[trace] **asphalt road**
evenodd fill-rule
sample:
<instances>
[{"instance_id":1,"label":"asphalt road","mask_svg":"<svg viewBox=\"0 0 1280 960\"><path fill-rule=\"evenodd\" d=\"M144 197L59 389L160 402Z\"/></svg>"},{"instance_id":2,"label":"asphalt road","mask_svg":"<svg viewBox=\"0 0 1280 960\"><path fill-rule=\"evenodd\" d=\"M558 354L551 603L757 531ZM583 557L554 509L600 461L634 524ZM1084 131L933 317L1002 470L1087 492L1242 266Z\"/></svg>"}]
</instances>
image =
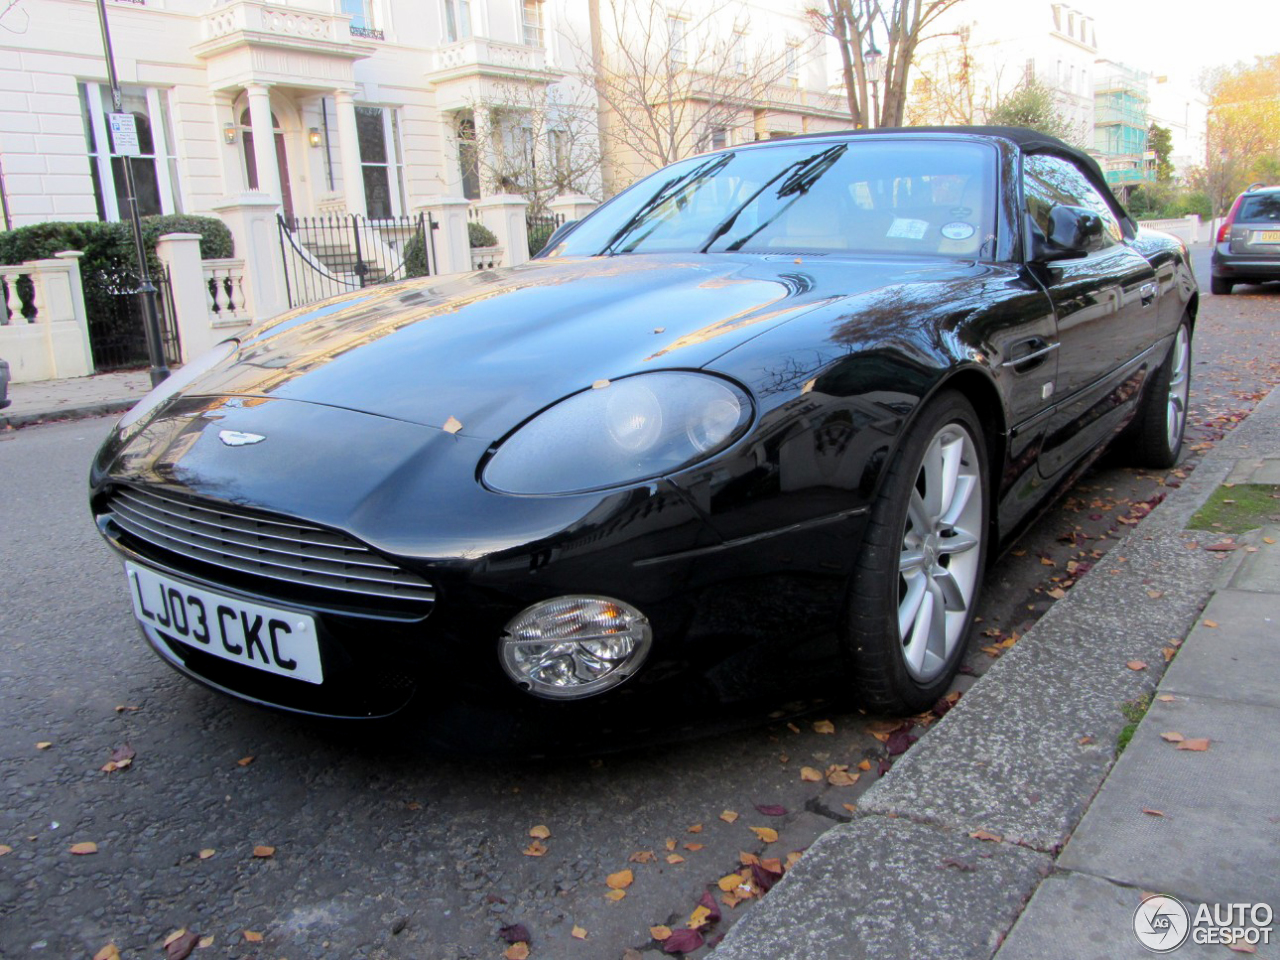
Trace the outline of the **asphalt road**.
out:
<instances>
[{"instance_id":1,"label":"asphalt road","mask_svg":"<svg viewBox=\"0 0 1280 960\"><path fill-rule=\"evenodd\" d=\"M622 958L626 949L657 957L651 925L681 926L706 890L738 867L741 852L785 859L842 817L886 761L883 721L819 710L804 720L606 758L533 765L424 758L362 727L344 734L228 701L179 678L149 653L136 634L120 565L99 541L85 506L86 464L110 422L91 419L0 434L0 568L5 586L0 602L0 851L0 928L0 957L88 958L110 942L126 957L162 957L165 937L182 927L214 940L196 958L498 958L506 947L498 928L520 922L530 931L533 958ZM1158 475L1106 463L1093 471L991 570L962 690L1090 564L1097 562L1155 498L1194 467L1199 450L1232 427L1280 377L1280 288L1240 288L1230 297L1211 297L1206 291L1196 336L1191 441L1179 470ZM852 787L803 781L800 769L869 763ZM622 900L607 900L606 876L628 868L635 875ZM125 769L102 772L114 749L128 743L137 754ZM525 856L535 824L550 828L542 856ZM710 928L714 935L751 907L747 901ZM779 838L766 844L751 827L774 828ZM72 854L80 843L96 843L96 854ZM834 734L815 731L817 720L830 720Z\"/></svg>"}]
</instances>

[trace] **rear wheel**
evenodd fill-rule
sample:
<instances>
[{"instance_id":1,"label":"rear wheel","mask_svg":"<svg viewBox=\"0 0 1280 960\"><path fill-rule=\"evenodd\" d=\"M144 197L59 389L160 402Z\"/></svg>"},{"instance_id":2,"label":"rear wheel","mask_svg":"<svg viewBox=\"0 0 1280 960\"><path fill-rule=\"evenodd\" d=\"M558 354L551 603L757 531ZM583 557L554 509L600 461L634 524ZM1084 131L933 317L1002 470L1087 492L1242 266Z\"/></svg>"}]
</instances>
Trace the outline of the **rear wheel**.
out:
<instances>
[{"instance_id":1,"label":"rear wheel","mask_svg":"<svg viewBox=\"0 0 1280 960\"><path fill-rule=\"evenodd\" d=\"M1215 295L1227 295L1231 294L1234 284L1233 282L1216 276L1211 276L1211 292Z\"/></svg>"},{"instance_id":2,"label":"rear wheel","mask_svg":"<svg viewBox=\"0 0 1280 960\"><path fill-rule=\"evenodd\" d=\"M1185 320L1180 324L1166 359L1153 373L1130 431L1133 442L1129 447L1133 452L1127 459L1135 465L1159 468L1172 467L1179 458L1185 430L1191 373L1191 333L1189 323Z\"/></svg>"},{"instance_id":3,"label":"rear wheel","mask_svg":"<svg viewBox=\"0 0 1280 960\"><path fill-rule=\"evenodd\" d=\"M978 596L986 553L988 514L987 460L983 432L973 407L960 393L943 393L921 414L902 442L882 485L882 493L873 508L851 586L847 626L849 664L858 697L870 707L890 712L919 712L945 693L959 665Z\"/></svg>"}]
</instances>

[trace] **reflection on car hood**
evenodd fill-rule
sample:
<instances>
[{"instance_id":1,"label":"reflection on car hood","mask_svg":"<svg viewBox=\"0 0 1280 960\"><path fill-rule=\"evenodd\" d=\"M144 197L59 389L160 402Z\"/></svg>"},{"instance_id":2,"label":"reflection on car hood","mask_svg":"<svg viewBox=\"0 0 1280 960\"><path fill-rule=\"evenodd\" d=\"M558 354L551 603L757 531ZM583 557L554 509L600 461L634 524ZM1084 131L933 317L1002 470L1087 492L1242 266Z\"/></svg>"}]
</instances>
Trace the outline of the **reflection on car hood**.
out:
<instances>
[{"instance_id":1,"label":"reflection on car hood","mask_svg":"<svg viewBox=\"0 0 1280 960\"><path fill-rule=\"evenodd\" d=\"M701 367L739 344L818 305L895 282L956 272L956 262L863 261L785 256L717 256L684 254L534 261L520 267L434 282L429 279L367 289L281 315L244 335L238 358L202 377L185 393L276 397L331 405L437 427L455 417L465 435L494 440L540 409L597 381L655 369Z\"/></svg>"}]
</instances>

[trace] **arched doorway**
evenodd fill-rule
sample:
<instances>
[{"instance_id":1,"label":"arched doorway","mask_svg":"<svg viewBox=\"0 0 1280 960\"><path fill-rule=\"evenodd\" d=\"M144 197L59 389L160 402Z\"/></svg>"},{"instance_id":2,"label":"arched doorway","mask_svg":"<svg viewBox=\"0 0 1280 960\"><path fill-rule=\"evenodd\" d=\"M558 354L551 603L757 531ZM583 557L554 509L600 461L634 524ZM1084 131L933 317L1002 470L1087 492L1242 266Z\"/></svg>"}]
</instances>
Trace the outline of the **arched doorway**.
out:
<instances>
[{"instance_id":1,"label":"arched doorway","mask_svg":"<svg viewBox=\"0 0 1280 960\"><path fill-rule=\"evenodd\" d=\"M294 217L286 151L283 132L276 114L272 111L271 118L275 143L275 150L284 216L290 220ZM249 111L246 107L239 116L242 137L243 151L248 187L252 190L259 189L257 163Z\"/></svg>"}]
</instances>

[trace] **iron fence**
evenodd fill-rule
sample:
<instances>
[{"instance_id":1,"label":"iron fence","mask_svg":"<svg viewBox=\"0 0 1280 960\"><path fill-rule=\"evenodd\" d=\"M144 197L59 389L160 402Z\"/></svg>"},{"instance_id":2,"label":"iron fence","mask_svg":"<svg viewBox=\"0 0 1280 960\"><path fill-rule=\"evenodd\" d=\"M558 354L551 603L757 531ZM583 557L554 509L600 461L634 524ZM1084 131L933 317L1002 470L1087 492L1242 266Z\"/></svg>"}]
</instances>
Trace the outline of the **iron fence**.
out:
<instances>
[{"instance_id":1,"label":"iron fence","mask_svg":"<svg viewBox=\"0 0 1280 960\"><path fill-rule=\"evenodd\" d=\"M132 266L117 262L93 271L84 284L90 345L96 370L102 372L147 366L150 361L139 294L140 279ZM175 364L181 361L181 349L176 321L171 280L166 268L162 268L152 280L156 290L156 307L160 318L161 338L167 364Z\"/></svg>"},{"instance_id":2,"label":"iron fence","mask_svg":"<svg viewBox=\"0 0 1280 960\"><path fill-rule=\"evenodd\" d=\"M529 255L534 256L544 248L549 238L559 226L563 224L565 219L563 214L527 215L526 221Z\"/></svg>"}]
</instances>

